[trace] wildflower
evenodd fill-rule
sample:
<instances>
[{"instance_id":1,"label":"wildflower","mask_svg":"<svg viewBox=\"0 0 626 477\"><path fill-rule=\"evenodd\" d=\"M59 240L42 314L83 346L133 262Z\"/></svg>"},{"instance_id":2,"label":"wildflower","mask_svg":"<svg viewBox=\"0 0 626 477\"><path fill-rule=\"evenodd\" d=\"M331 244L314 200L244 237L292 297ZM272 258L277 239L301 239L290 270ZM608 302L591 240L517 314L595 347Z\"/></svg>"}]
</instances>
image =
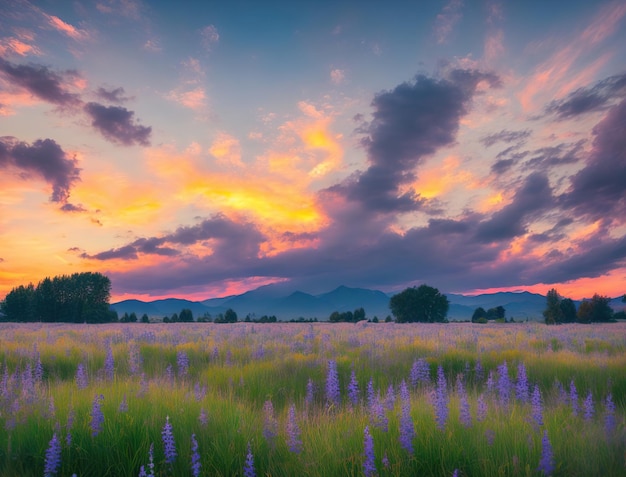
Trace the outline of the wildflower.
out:
<instances>
[{"instance_id":1,"label":"wildflower","mask_svg":"<svg viewBox=\"0 0 626 477\"><path fill-rule=\"evenodd\" d=\"M54 433L48 448L46 452L45 457L44 477L48 477L56 475L59 469L61 462L61 445L57 437L56 433Z\"/></svg>"},{"instance_id":2,"label":"wildflower","mask_svg":"<svg viewBox=\"0 0 626 477\"><path fill-rule=\"evenodd\" d=\"M263 435L266 440L271 444L273 444L274 439L277 434L278 423L275 417L272 401L268 399L265 402L263 407L264 413L264 420Z\"/></svg>"},{"instance_id":3,"label":"wildflower","mask_svg":"<svg viewBox=\"0 0 626 477\"><path fill-rule=\"evenodd\" d=\"M350 381L348 387L348 396L350 403L354 406L358 405L359 397L359 387L358 383L354 369L352 369L351 374Z\"/></svg>"},{"instance_id":4,"label":"wildflower","mask_svg":"<svg viewBox=\"0 0 626 477\"><path fill-rule=\"evenodd\" d=\"M437 372L437 385L435 401L435 411L437 423L437 427L441 430L444 429L448 416L449 411L448 406L447 386L445 377L442 366L439 364Z\"/></svg>"},{"instance_id":5,"label":"wildflower","mask_svg":"<svg viewBox=\"0 0 626 477\"><path fill-rule=\"evenodd\" d=\"M139 348L136 343L132 343L129 347L129 370L132 376L140 374L142 364L142 360Z\"/></svg>"},{"instance_id":6,"label":"wildflower","mask_svg":"<svg viewBox=\"0 0 626 477\"><path fill-rule=\"evenodd\" d=\"M548 437L546 429L544 432L542 442L542 451L538 469L537 470L548 476L552 475L553 471L555 470L554 457L551 444Z\"/></svg>"},{"instance_id":7,"label":"wildflower","mask_svg":"<svg viewBox=\"0 0 626 477\"><path fill-rule=\"evenodd\" d=\"M191 468L193 477L199 477L201 468L200 456L198 452L198 444L196 439L195 434L192 434L191 439L191 449L192 453L191 458Z\"/></svg>"},{"instance_id":8,"label":"wildflower","mask_svg":"<svg viewBox=\"0 0 626 477\"><path fill-rule=\"evenodd\" d=\"M97 436L100 432L104 421L104 416L101 409L101 402L105 397L102 395L96 395L93 402L91 413L91 421L90 425L92 432L93 437Z\"/></svg>"},{"instance_id":9,"label":"wildflower","mask_svg":"<svg viewBox=\"0 0 626 477\"><path fill-rule=\"evenodd\" d=\"M302 443L300 439L300 430L296 418L295 405L291 404L288 411L288 416L286 426L287 439L287 443L291 452L297 453L301 452L302 448Z\"/></svg>"},{"instance_id":10,"label":"wildflower","mask_svg":"<svg viewBox=\"0 0 626 477\"><path fill-rule=\"evenodd\" d=\"M177 354L177 365L178 375L180 378L184 378L188 375L189 361L188 354L184 351L179 351Z\"/></svg>"},{"instance_id":11,"label":"wildflower","mask_svg":"<svg viewBox=\"0 0 626 477\"><path fill-rule=\"evenodd\" d=\"M71 433L71 429L73 425L74 413L74 409L70 407L68 414L68 416L66 426L66 439L65 439L67 447L71 446L72 437Z\"/></svg>"},{"instance_id":12,"label":"wildflower","mask_svg":"<svg viewBox=\"0 0 626 477\"><path fill-rule=\"evenodd\" d=\"M176 459L177 455L174 437L172 431L172 426L169 420L169 416L166 416L166 422L162 430L162 438L164 449L165 461L169 464L173 464Z\"/></svg>"},{"instance_id":13,"label":"wildflower","mask_svg":"<svg viewBox=\"0 0 626 477\"><path fill-rule=\"evenodd\" d=\"M470 427L472 419L471 417L470 406L468 400L467 394L464 388L462 381L457 377L457 392L459 396L460 418L461 423L466 427Z\"/></svg>"},{"instance_id":14,"label":"wildflower","mask_svg":"<svg viewBox=\"0 0 626 477\"><path fill-rule=\"evenodd\" d=\"M612 394L610 392L605 399L605 409L604 422L605 432L607 436L612 434L616 426L615 411L615 405L612 398Z\"/></svg>"},{"instance_id":15,"label":"wildflower","mask_svg":"<svg viewBox=\"0 0 626 477\"><path fill-rule=\"evenodd\" d=\"M390 463L386 451L383 456L382 461L383 466L385 469L389 469L390 465Z\"/></svg>"},{"instance_id":16,"label":"wildflower","mask_svg":"<svg viewBox=\"0 0 626 477\"><path fill-rule=\"evenodd\" d=\"M498 375L498 384L497 382L498 397L500 402L504 407L508 406L510 398L511 390L511 385L510 380L508 374L508 368L505 360L497 369Z\"/></svg>"},{"instance_id":17,"label":"wildflower","mask_svg":"<svg viewBox=\"0 0 626 477\"><path fill-rule=\"evenodd\" d=\"M124 394L123 398L119 406L118 411L120 413L124 413L128 411L128 405L127 401L126 394Z\"/></svg>"},{"instance_id":18,"label":"wildflower","mask_svg":"<svg viewBox=\"0 0 626 477\"><path fill-rule=\"evenodd\" d=\"M537 426L543 426L543 418L542 399L540 390L538 385L535 383L531 398L532 412L532 416Z\"/></svg>"},{"instance_id":19,"label":"wildflower","mask_svg":"<svg viewBox=\"0 0 626 477\"><path fill-rule=\"evenodd\" d=\"M515 389L516 397L519 401L523 402L527 402L529 393L529 387L528 380L524 363L520 362L518 366L517 380Z\"/></svg>"},{"instance_id":20,"label":"wildflower","mask_svg":"<svg viewBox=\"0 0 626 477\"><path fill-rule=\"evenodd\" d=\"M194 386L194 396L197 402L201 401L204 397L205 397L207 393L207 389L206 385L201 387L199 383L200 382L196 382Z\"/></svg>"},{"instance_id":21,"label":"wildflower","mask_svg":"<svg viewBox=\"0 0 626 477\"><path fill-rule=\"evenodd\" d=\"M487 392L487 393L491 395L494 393L495 389L495 380L493 370L490 370L488 375L486 384Z\"/></svg>"},{"instance_id":22,"label":"wildflower","mask_svg":"<svg viewBox=\"0 0 626 477\"><path fill-rule=\"evenodd\" d=\"M34 376L35 382L40 383L43 381L43 377L44 371L40 356L40 352L36 351L35 361Z\"/></svg>"},{"instance_id":23,"label":"wildflower","mask_svg":"<svg viewBox=\"0 0 626 477\"><path fill-rule=\"evenodd\" d=\"M244 467L244 477L256 477L256 473L254 465L254 457L251 451L251 446L249 442L248 442L246 459Z\"/></svg>"},{"instance_id":24,"label":"wildflower","mask_svg":"<svg viewBox=\"0 0 626 477\"><path fill-rule=\"evenodd\" d=\"M154 445L152 442L149 449L149 462L148 466L149 468L149 472L148 477L153 477L155 476L154 471L155 466L154 461Z\"/></svg>"},{"instance_id":25,"label":"wildflower","mask_svg":"<svg viewBox=\"0 0 626 477\"><path fill-rule=\"evenodd\" d=\"M172 385L174 381L174 373L173 368L171 364L169 364L167 365L165 373L166 379L170 385Z\"/></svg>"},{"instance_id":26,"label":"wildflower","mask_svg":"<svg viewBox=\"0 0 626 477\"><path fill-rule=\"evenodd\" d=\"M412 442L415 436L414 424L411 415L411 404L409 391L405 381L403 380L400 385L401 415L399 425L399 438L402 449L403 448L412 454L413 452L413 447Z\"/></svg>"},{"instance_id":27,"label":"wildflower","mask_svg":"<svg viewBox=\"0 0 626 477\"><path fill-rule=\"evenodd\" d=\"M395 403L396 399L395 392L393 384L390 384L388 387L385 399L385 406L387 410L391 410L395 407Z\"/></svg>"},{"instance_id":28,"label":"wildflower","mask_svg":"<svg viewBox=\"0 0 626 477\"><path fill-rule=\"evenodd\" d=\"M377 470L375 464L374 446L373 439L371 435L369 430L369 426L366 426L364 430L364 456L363 469L365 477L372 477L377 475Z\"/></svg>"},{"instance_id":29,"label":"wildflower","mask_svg":"<svg viewBox=\"0 0 626 477\"><path fill-rule=\"evenodd\" d=\"M109 343L106 350L106 355L104 365L104 373L106 380L111 381L114 379L114 359L112 349Z\"/></svg>"},{"instance_id":30,"label":"wildflower","mask_svg":"<svg viewBox=\"0 0 626 477\"><path fill-rule=\"evenodd\" d=\"M335 360L328 360L328 366L326 384L326 396L328 405L338 405L340 401L340 392L338 375L337 368L337 364Z\"/></svg>"},{"instance_id":31,"label":"wildflower","mask_svg":"<svg viewBox=\"0 0 626 477\"><path fill-rule=\"evenodd\" d=\"M591 390L589 390L588 394L583 404L584 410L584 419L588 421L592 419L595 412L594 407L593 398Z\"/></svg>"},{"instance_id":32,"label":"wildflower","mask_svg":"<svg viewBox=\"0 0 626 477\"><path fill-rule=\"evenodd\" d=\"M83 364L79 363L77 367L76 376L75 378L78 389L83 389L87 387L88 385L88 379L86 370Z\"/></svg>"},{"instance_id":33,"label":"wildflower","mask_svg":"<svg viewBox=\"0 0 626 477\"><path fill-rule=\"evenodd\" d=\"M579 404L577 390L575 384L573 380L571 380L570 383L570 393L569 398L572 409L572 414L577 417L579 409Z\"/></svg>"},{"instance_id":34,"label":"wildflower","mask_svg":"<svg viewBox=\"0 0 626 477\"><path fill-rule=\"evenodd\" d=\"M315 386L312 380L309 378L307 382L306 391L305 402L307 406L311 406L313 404L314 398Z\"/></svg>"},{"instance_id":35,"label":"wildflower","mask_svg":"<svg viewBox=\"0 0 626 477\"><path fill-rule=\"evenodd\" d=\"M205 409L203 407L200 412L199 418L198 418L201 425L206 427L208 423L208 415Z\"/></svg>"},{"instance_id":36,"label":"wildflower","mask_svg":"<svg viewBox=\"0 0 626 477\"><path fill-rule=\"evenodd\" d=\"M412 387L416 387L420 383L430 383L430 367L425 358L420 358L415 360L412 366L409 378Z\"/></svg>"}]
</instances>

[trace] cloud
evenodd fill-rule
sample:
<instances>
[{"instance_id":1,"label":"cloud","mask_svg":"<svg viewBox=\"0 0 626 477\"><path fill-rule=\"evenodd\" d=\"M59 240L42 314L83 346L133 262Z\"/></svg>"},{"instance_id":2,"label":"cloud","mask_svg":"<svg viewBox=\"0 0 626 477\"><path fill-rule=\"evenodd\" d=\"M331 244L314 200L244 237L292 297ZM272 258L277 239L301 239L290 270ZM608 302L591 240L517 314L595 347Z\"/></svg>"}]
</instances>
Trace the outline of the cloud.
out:
<instances>
[{"instance_id":1,"label":"cloud","mask_svg":"<svg viewBox=\"0 0 626 477\"><path fill-rule=\"evenodd\" d=\"M123 87L120 87L112 89L107 89L103 87L99 87L96 91L96 95L101 99L105 100L112 103L121 104L128 101L133 98L125 96L125 91Z\"/></svg>"},{"instance_id":2,"label":"cloud","mask_svg":"<svg viewBox=\"0 0 626 477\"><path fill-rule=\"evenodd\" d=\"M214 25L208 25L201 30L200 33L202 41L202 45L207 52L211 52L215 44L219 42L220 37L219 33L217 29Z\"/></svg>"},{"instance_id":3,"label":"cloud","mask_svg":"<svg viewBox=\"0 0 626 477\"><path fill-rule=\"evenodd\" d=\"M35 96L43 100L62 107L68 107L80 104L80 100L79 96L68 92L64 83L68 77L76 76L75 72L66 72L62 74L56 73L50 70L45 66L32 64L26 65L16 65L0 57L0 72L9 82L18 87L25 89Z\"/></svg>"},{"instance_id":4,"label":"cloud","mask_svg":"<svg viewBox=\"0 0 626 477\"><path fill-rule=\"evenodd\" d=\"M86 210L81 204L77 205L75 205L70 203L66 203L58 209L64 212L72 212L70 213L77 212L86 212Z\"/></svg>"},{"instance_id":5,"label":"cloud","mask_svg":"<svg viewBox=\"0 0 626 477\"><path fill-rule=\"evenodd\" d=\"M482 137L480 141L485 147L489 147L499 142L503 142L507 144L514 142L522 141L528 138L532 133L528 128L527 130L515 131L501 130L500 132L487 135Z\"/></svg>"},{"instance_id":6,"label":"cloud","mask_svg":"<svg viewBox=\"0 0 626 477\"><path fill-rule=\"evenodd\" d=\"M27 42L22 39L13 37L9 37L0 39L0 55L4 56L10 53L14 53L20 56L33 55L42 55L41 50L35 45L31 44Z\"/></svg>"},{"instance_id":7,"label":"cloud","mask_svg":"<svg viewBox=\"0 0 626 477\"><path fill-rule=\"evenodd\" d=\"M559 198L563 207L571 210L578 216L589 216L591 220L607 218L623 222L626 215L626 135L623 128L626 123L626 99L609 110L605 117L594 127L593 132L594 137L591 150L585 167L575 174L571 179L571 188Z\"/></svg>"},{"instance_id":8,"label":"cloud","mask_svg":"<svg viewBox=\"0 0 626 477\"><path fill-rule=\"evenodd\" d=\"M510 239L526 233L526 224L529 218L540 212L553 206L554 201L548 179L544 174L536 172L528 176L523 184L516 192L511 203L493 214L490 219L480 223L477 228L476 237L480 242L491 242Z\"/></svg>"},{"instance_id":9,"label":"cloud","mask_svg":"<svg viewBox=\"0 0 626 477\"><path fill-rule=\"evenodd\" d=\"M193 89L185 90L176 89L169 92L166 97L170 100L190 109L197 110L204 108L206 105L206 94L204 88L199 86Z\"/></svg>"},{"instance_id":10,"label":"cloud","mask_svg":"<svg viewBox=\"0 0 626 477\"><path fill-rule=\"evenodd\" d=\"M78 42L88 41L91 37L88 31L74 27L74 26L65 22L58 17L53 15L49 15L44 13L44 15L48 22L49 26Z\"/></svg>"},{"instance_id":11,"label":"cloud","mask_svg":"<svg viewBox=\"0 0 626 477\"><path fill-rule=\"evenodd\" d=\"M330 77L332 82L337 85L343 83L345 80L345 70L337 69L332 69L330 73Z\"/></svg>"},{"instance_id":12,"label":"cloud","mask_svg":"<svg viewBox=\"0 0 626 477\"><path fill-rule=\"evenodd\" d=\"M545 108L545 113L550 114L554 114L559 119L569 119L587 113L605 110L613 99L626 97L626 74L622 74L609 77L597 83L590 88L580 88L569 94L563 99L551 101Z\"/></svg>"},{"instance_id":13,"label":"cloud","mask_svg":"<svg viewBox=\"0 0 626 477\"><path fill-rule=\"evenodd\" d=\"M444 7L441 12L437 15L433 29L438 44L446 43L455 25L461 20L462 16L461 10L463 6L463 0L450 0Z\"/></svg>"},{"instance_id":14,"label":"cloud","mask_svg":"<svg viewBox=\"0 0 626 477\"><path fill-rule=\"evenodd\" d=\"M12 137L0 137L0 168L13 167L23 171L28 178L31 174L42 178L54 188L50 200L56 202L66 203L69 196L72 185L80 179L80 170L77 166L76 160L68 158L66 154L58 144L52 139L40 139L31 144L19 141Z\"/></svg>"},{"instance_id":15,"label":"cloud","mask_svg":"<svg viewBox=\"0 0 626 477\"><path fill-rule=\"evenodd\" d=\"M128 146L136 144L146 146L150 145L149 138L151 131L151 127L142 126L134 123L134 112L119 106L104 106L98 103L90 102L84 106L85 112L92 118L92 126L98 130L107 139L112 142Z\"/></svg>"},{"instance_id":16,"label":"cloud","mask_svg":"<svg viewBox=\"0 0 626 477\"><path fill-rule=\"evenodd\" d=\"M414 170L425 158L443 147L454 143L461 119L468 111L469 105L479 83L485 81L493 87L499 86L499 80L495 75L474 70L451 70L445 78L433 78L421 75L416 77L413 82L401 84L392 90L379 93L372 102L373 118L371 122L360 126L357 131L367 134L361 142L366 151L370 165L368 169L329 189L361 203L370 210L384 212L414 210L425 204L412 190L401 190L403 186L415 180Z\"/></svg>"},{"instance_id":17,"label":"cloud","mask_svg":"<svg viewBox=\"0 0 626 477\"><path fill-rule=\"evenodd\" d=\"M139 19L141 14L142 6L141 2L133 0L107 0L96 3L96 9L102 13L107 14L115 14L134 19Z\"/></svg>"}]
</instances>

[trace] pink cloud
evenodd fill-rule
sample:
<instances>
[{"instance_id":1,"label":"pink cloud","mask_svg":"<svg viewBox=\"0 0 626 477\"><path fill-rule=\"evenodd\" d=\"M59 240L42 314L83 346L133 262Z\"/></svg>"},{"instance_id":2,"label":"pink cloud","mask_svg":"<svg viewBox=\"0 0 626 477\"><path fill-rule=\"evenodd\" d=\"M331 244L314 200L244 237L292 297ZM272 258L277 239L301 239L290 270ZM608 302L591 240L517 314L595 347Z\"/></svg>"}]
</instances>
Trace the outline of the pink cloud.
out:
<instances>
[{"instance_id":1,"label":"pink cloud","mask_svg":"<svg viewBox=\"0 0 626 477\"><path fill-rule=\"evenodd\" d=\"M48 20L48 24L58 31L77 41L84 41L90 39L90 35L87 31L83 29L79 29L65 22L58 17L53 15L49 15L45 14Z\"/></svg>"}]
</instances>

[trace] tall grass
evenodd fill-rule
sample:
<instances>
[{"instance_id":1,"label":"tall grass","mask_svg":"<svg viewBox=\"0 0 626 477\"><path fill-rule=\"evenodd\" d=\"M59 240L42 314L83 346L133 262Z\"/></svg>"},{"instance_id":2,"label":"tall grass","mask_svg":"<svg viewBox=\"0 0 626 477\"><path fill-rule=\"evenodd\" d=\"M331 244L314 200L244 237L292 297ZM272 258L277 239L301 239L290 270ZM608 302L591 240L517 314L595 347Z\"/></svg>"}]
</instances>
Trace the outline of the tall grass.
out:
<instances>
[{"instance_id":1,"label":"tall grass","mask_svg":"<svg viewBox=\"0 0 626 477\"><path fill-rule=\"evenodd\" d=\"M191 475L191 434L196 436L202 469L200 475L225 476L243 475L249 444L257 476L358 476L364 474L364 429L368 425L374 444L374 461L379 476L451 476L456 469L461 476L539 476L543 431L547 431L554 455L555 476L622 476L626 470L626 325L620 323L595 327L576 325L549 327L534 323L498 325L350 324L238 324L229 325L197 324L52 325L0 324L0 476L44 476L47 449L54 433L62 443L61 464L56 475L99 476L139 475L141 466L148 471L150 445L154 446L155 475ZM524 363L530 386L538 385L543 399L543 425L533 421L531 401L517 399L512 389L510 402L504 403L497 385L498 367L507 362L510 383L516 384L519 363ZM410 387L410 417L416 430L411 454L400 445L400 382L410 383L412 363L424 357L430 370L430 380ZM324 393L329 360L336 362L342 401L330 404ZM287 442L288 408L294 404L302 452L292 453ZM161 433L167 418L171 424L178 455L172 464L167 464ZM278 434L271 438L264 434L264 404L270 400L278 423ZM385 428L374 415L365 390L370 379L387 421ZM460 401L457 380L463 384L472 414L469 427L460 419ZM91 426L93 401L100 394L104 423L96 436ZM448 417L441 429L436 418L437 393L446 393ZM349 402L347 388L353 369L359 385L359 404ZM583 413L583 399L592 392L594 415L588 420ZM82 389L75 380L79 363L87 370L87 385ZM114 359L113 379L108 378L105 365L109 347ZM577 416L568 395L571 382L579 395ZM487 415L479 421L479 396L487 404ZM444 371L444 389L437 390L437 367ZM384 402L390 385L397 396L394 405ZM185 375L178 367L181 352L189 361ZM609 394L616 406L614 413L605 404ZM309 381L315 386L313 395L306 395ZM607 430L607 420L614 418L615 426ZM489 388L489 373L496 382Z\"/></svg>"}]
</instances>

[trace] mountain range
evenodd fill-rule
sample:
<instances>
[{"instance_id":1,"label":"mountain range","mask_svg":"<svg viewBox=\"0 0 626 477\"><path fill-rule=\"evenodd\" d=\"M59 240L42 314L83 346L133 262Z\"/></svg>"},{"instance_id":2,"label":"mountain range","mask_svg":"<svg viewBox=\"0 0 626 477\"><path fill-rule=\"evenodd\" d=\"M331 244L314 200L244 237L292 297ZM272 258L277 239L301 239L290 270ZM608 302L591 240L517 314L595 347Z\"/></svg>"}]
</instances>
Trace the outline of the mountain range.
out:
<instances>
[{"instance_id":1,"label":"mountain range","mask_svg":"<svg viewBox=\"0 0 626 477\"><path fill-rule=\"evenodd\" d=\"M280 320L316 318L321 321L326 320L334 310L339 312L352 311L363 306L367 318L378 317L381 321L391 314L389 307L389 299L393 294L375 290L342 286L326 293L312 294L297 290L283 284L273 284L260 287L239 295L196 301L173 298L152 301L126 300L112 304L111 308L121 315L133 312L139 317L146 313L149 317L158 319L177 313L186 308L191 310L195 318L209 313L213 318L231 308L238 314L239 320L243 320L248 314L255 319L265 315L274 315ZM526 320L543 320L542 313L546 305L545 296L528 292L501 292L471 296L452 294L446 295L450 303L448 320L469 320L477 307L487 309L503 305L508 319L513 318L517 321ZM624 304L617 298L611 301L611 306L616 310L624 308Z\"/></svg>"}]
</instances>

